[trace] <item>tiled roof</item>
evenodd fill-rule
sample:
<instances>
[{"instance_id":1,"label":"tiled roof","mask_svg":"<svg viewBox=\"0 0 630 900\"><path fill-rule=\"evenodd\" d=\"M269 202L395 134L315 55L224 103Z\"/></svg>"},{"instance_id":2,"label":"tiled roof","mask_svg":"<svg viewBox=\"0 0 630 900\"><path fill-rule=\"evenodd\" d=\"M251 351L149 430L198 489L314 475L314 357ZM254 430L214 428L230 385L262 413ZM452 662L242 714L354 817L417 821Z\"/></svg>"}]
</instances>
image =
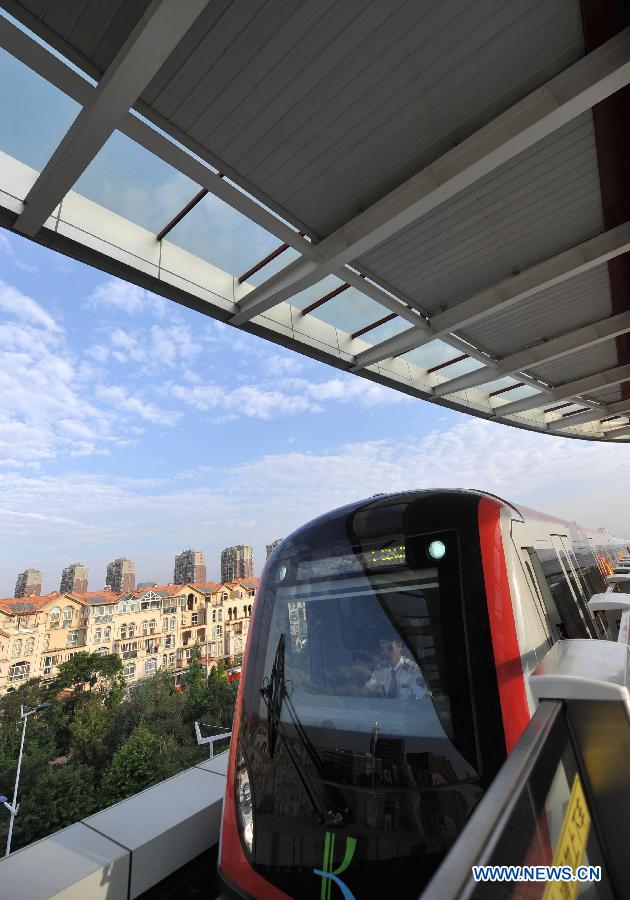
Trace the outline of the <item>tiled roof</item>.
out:
<instances>
[{"instance_id":1,"label":"tiled roof","mask_svg":"<svg viewBox=\"0 0 630 900\"><path fill-rule=\"evenodd\" d=\"M251 578L247 578L237 579L230 581L222 583L219 587L235 588L236 587L250 587L254 588L258 587L260 579L257 577L253 577Z\"/></svg>"},{"instance_id":2,"label":"tiled roof","mask_svg":"<svg viewBox=\"0 0 630 900\"><path fill-rule=\"evenodd\" d=\"M39 612L42 608L54 599L60 596L56 591L50 594L42 596L35 596L24 598L4 598L0 599L0 611L10 615L21 615Z\"/></svg>"},{"instance_id":3,"label":"tiled roof","mask_svg":"<svg viewBox=\"0 0 630 900\"><path fill-rule=\"evenodd\" d=\"M116 603L122 595L111 591L102 590L94 592L68 592L63 595L82 603L92 605L103 605Z\"/></svg>"},{"instance_id":4,"label":"tiled roof","mask_svg":"<svg viewBox=\"0 0 630 900\"><path fill-rule=\"evenodd\" d=\"M168 584L138 589L134 593L135 596L141 596L149 592L152 592L158 595L167 596L172 596L185 590L186 585L176 584L172 584Z\"/></svg>"}]
</instances>

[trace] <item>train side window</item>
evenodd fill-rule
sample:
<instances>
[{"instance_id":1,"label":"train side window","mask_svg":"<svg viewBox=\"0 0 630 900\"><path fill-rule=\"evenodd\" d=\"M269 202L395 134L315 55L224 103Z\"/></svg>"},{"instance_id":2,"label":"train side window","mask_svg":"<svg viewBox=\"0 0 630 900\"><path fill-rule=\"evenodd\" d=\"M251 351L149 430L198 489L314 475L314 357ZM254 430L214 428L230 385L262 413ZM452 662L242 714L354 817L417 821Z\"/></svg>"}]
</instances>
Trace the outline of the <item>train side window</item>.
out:
<instances>
[{"instance_id":1,"label":"train side window","mask_svg":"<svg viewBox=\"0 0 630 900\"><path fill-rule=\"evenodd\" d=\"M575 599L555 551L551 549L539 549L527 548L533 570L548 614L558 638L585 638L589 636L588 632L577 607Z\"/></svg>"},{"instance_id":2,"label":"train side window","mask_svg":"<svg viewBox=\"0 0 630 900\"><path fill-rule=\"evenodd\" d=\"M537 601L538 608L543 611L545 624L548 635L548 641L551 647L555 641L557 632L556 628L542 597L540 589L529 562L525 559L524 566L531 584L534 596ZM533 551L529 548L521 548L524 552L529 554ZM559 623L559 617L556 609L556 614Z\"/></svg>"},{"instance_id":3,"label":"train side window","mask_svg":"<svg viewBox=\"0 0 630 900\"><path fill-rule=\"evenodd\" d=\"M597 638L601 636L597 625L588 606L584 593L584 586L576 571L576 563L571 546L566 536L558 535L550 535L556 558L556 568L558 563L565 582L573 598L571 609L576 611L578 616L581 621L586 633L579 636ZM549 565L553 567L553 557L549 561ZM543 564L543 569L547 572Z\"/></svg>"}]
</instances>

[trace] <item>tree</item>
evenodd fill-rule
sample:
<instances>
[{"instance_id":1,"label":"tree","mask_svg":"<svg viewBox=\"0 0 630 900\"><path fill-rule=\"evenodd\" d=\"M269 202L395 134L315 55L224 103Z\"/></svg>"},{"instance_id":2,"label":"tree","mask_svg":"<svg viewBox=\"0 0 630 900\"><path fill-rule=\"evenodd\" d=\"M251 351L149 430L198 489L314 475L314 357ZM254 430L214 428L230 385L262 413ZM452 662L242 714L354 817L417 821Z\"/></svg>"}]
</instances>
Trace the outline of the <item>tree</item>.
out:
<instances>
[{"instance_id":1,"label":"tree","mask_svg":"<svg viewBox=\"0 0 630 900\"><path fill-rule=\"evenodd\" d=\"M16 818L12 849L17 849L51 833L76 822L96 811L98 805L95 798L93 770L88 766L70 764L52 766L40 757L37 761L37 769L31 764L29 770L21 780L19 801L20 809ZM6 816L2 823L6 828Z\"/></svg>"},{"instance_id":2,"label":"tree","mask_svg":"<svg viewBox=\"0 0 630 900\"><path fill-rule=\"evenodd\" d=\"M231 728L238 686L238 682L230 682L225 672L224 667L220 661L218 667L212 667L208 680L207 703L205 714L208 724Z\"/></svg>"},{"instance_id":3,"label":"tree","mask_svg":"<svg viewBox=\"0 0 630 900\"><path fill-rule=\"evenodd\" d=\"M186 719L190 721L197 719L208 705L208 690L204 670L200 661L200 649L197 645L193 650L188 668L185 674L185 705L184 714Z\"/></svg>"},{"instance_id":4,"label":"tree","mask_svg":"<svg viewBox=\"0 0 630 900\"><path fill-rule=\"evenodd\" d=\"M55 694L67 687L72 687L75 695L83 691L87 684L89 691L100 681L110 685L122 670L122 659L116 654L99 654L82 651L75 654L68 660L60 665L58 674L51 686L51 691Z\"/></svg>"},{"instance_id":5,"label":"tree","mask_svg":"<svg viewBox=\"0 0 630 900\"><path fill-rule=\"evenodd\" d=\"M160 752L160 743L158 738L152 734L146 725L142 724L137 726L127 741L116 751L110 764L104 772L102 783L103 792L110 802L114 803L138 792L161 779L160 765L156 765Z\"/></svg>"},{"instance_id":6,"label":"tree","mask_svg":"<svg viewBox=\"0 0 630 900\"><path fill-rule=\"evenodd\" d=\"M79 762L94 766L95 770L101 770L111 759L113 747L114 721L114 714L110 708L102 703L98 696L90 696L84 705L78 708L70 725L70 731L72 746Z\"/></svg>"}]
</instances>

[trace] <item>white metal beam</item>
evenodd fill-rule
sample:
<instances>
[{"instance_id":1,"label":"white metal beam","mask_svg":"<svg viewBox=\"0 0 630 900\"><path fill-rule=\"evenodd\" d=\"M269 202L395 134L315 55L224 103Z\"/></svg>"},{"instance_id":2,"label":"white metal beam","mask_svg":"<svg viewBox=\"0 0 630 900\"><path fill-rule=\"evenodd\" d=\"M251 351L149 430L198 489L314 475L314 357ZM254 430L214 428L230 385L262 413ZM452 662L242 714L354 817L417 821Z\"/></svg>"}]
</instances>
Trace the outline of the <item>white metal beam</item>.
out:
<instances>
[{"instance_id":1,"label":"white metal beam","mask_svg":"<svg viewBox=\"0 0 630 900\"><path fill-rule=\"evenodd\" d=\"M606 440L616 439L618 437L630 437L630 425L626 425L615 429L611 429L605 432Z\"/></svg>"},{"instance_id":2,"label":"white metal beam","mask_svg":"<svg viewBox=\"0 0 630 900\"><path fill-rule=\"evenodd\" d=\"M578 396L583 393L597 390L623 382L630 379L630 364L626 364L567 383L554 387L551 392L553 400L564 401ZM503 405L497 408L497 412L502 416L507 416L517 413L538 408L546 402L545 397L541 398L534 396Z\"/></svg>"},{"instance_id":3,"label":"white metal beam","mask_svg":"<svg viewBox=\"0 0 630 900\"><path fill-rule=\"evenodd\" d=\"M431 337L419 331L408 330L363 352L357 356L354 370L379 362L392 356L421 346L431 339L465 327L541 292L549 288L598 266L617 256L630 251L630 221L614 228L530 267L468 298L430 319Z\"/></svg>"},{"instance_id":4,"label":"white metal beam","mask_svg":"<svg viewBox=\"0 0 630 900\"><path fill-rule=\"evenodd\" d=\"M206 6L209 0L189 0L184 5L178 0L153 0L111 63L87 104L83 108L48 162L26 198L24 210L15 223L15 229L29 236L34 236L96 155L171 53Z\"/></svg>"},{"instance_id":5,"label":"white metal beam","mask_svg":"<svg viewBox=\"0 0 630 900\"><path fill-rule=\"evenodd\" d=\"M132 113L128 113L117 127L124 134L239 212L305 256L311 255L313 245L287 224L219 175L211 168ZM95 89L90 83L45 48L6 19L0 17L0 46L80 104L85 105L90 103Z\"/></svg>"},{"instance_id":6,"label":"white metal beam","mask_svg":"<svg viewBox=\"0 0 630 900\"><path fill-rule=\"evenodd\" d=\"M528 349L518 351L491 364L482 369L463 375L435 387L435 395L440 397L449 395L468 388L482 385L502 377L510 376L537 365L543 364L611 339L630 331L630 310L599 321L546 341Z\"/></svg>"},{"instance_id":7,"label":"white metal beam","mask_svg":"<svg viewBox=\"0 0 630 900\"><path fill-rule=\"evenodd\" d=\"M241 300L238 313L231 320L233 324L240 325L300 291L342 265L360 257L556 130L630 82L630 27L578 61L516 104L326 238L317 245L316 268L307 262L299 261L281 275L275 275Z\"/></svg>"},{"instance_id":8,"label":"white metal beam","mask_svg":"<svg viewBox=\"0 0 630 900\"><path fill-rule=\"evenodd\" d=\"M600 420L612 415L630 413L630 400L623 400L589 412L579 413L573 416L567 417L549 424L549 431L554 432L565 430L579 424L583 424L594 421Z\"/></svg>"}]
</instances>

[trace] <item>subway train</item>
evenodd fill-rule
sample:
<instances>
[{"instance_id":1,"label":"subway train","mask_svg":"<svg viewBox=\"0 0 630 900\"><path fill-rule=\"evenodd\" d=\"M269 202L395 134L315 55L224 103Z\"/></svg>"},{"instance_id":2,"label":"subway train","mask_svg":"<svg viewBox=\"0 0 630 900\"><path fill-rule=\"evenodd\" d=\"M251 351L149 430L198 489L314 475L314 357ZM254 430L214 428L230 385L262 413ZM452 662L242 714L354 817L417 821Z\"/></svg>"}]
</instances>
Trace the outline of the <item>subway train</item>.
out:
<instances>
[{"instance_id":1,"label":"subway train","mask_svg":"<svg viewBox=\"0 0 630 900\"><path fill-rule=\"evenodd\" d=\"M323 515L292 534L269 557L258 589L234 718L219 855L219 873L225 897L333 899L417 897L442 861L534 712L526 678L556 641L569 638L616 639L616 623L588 607L589 598L608 589L606 578L630 549L623 541L476 491L428 490L375 496Z\"/></svg>"}]
</instances>

